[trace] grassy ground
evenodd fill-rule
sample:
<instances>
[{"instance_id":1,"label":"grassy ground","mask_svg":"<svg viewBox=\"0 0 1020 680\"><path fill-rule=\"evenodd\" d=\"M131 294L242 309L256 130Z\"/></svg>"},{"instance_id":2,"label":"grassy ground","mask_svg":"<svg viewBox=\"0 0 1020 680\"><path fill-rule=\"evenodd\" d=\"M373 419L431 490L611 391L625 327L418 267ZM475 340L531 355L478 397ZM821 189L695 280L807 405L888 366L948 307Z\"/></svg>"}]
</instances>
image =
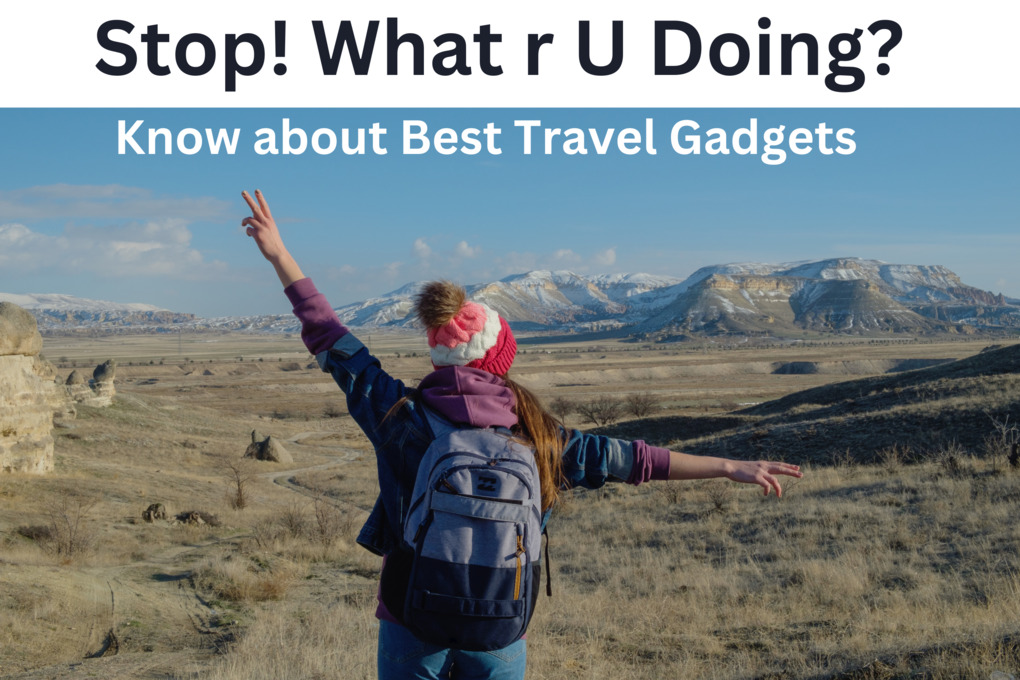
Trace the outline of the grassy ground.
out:
<instances>
[{"instance_id":1,"label":"grassy ground","mask_svg":"<svg viewBox=\"0 0 1020 680\"><path fill-rule=\"evenodd\" d=\"M668 411L611 426L614 434L649 438L698 451L717 449L753 456L767 453L809 462L805 479L787 485L783 500L722 482L664 483L572 493L560 504L550 525L553 598L542 596L529 636L529 678L1006 678L1020 674L1019 471L1007 462L1018 416L1014 372L899 374L892 386L879 373L844 388L825 388L845 373L773 374L764 369L806 357L822 365L851 357L876 369L891 360L977 357L981 345L942 345L865 345L834 348L676 353L610 347L522 355L520 373L548 399L636 386L662 395ZM375 605L379 561L351 540L377 493L371 451L337 399L328 377L304 368L307 357L273 354L284 348L246 346L244 356L149 364L140 340L132 363L118 370L118 396L110 409L81 408L71 427L57 431L57 470L49 476L0 476L0 676L14 678L356 678L374 677ZM790 398L786 405L728 414L718 407L746 382L757 385L755 394L782 396L803 388L831 389ZM253 429L280 439L295 457L293 466L240 459ZM422 358L395 344L384 361L410 382L422 371ZM570 371L583 354L606 365L602 378ZM140 514L152 501L166 504L171 520L145 523ZM940 423L944 435L918 444L917 423ZM204 524L176 523L173 516L189 509L210 520ZM824 439L830 430L854 436L837 448ZM877 433L886 438L881 448L863 446ZM238 471L247 501L237 508ZM90 345L78 357L98 354Z\"/></svg>"}]
</instances>

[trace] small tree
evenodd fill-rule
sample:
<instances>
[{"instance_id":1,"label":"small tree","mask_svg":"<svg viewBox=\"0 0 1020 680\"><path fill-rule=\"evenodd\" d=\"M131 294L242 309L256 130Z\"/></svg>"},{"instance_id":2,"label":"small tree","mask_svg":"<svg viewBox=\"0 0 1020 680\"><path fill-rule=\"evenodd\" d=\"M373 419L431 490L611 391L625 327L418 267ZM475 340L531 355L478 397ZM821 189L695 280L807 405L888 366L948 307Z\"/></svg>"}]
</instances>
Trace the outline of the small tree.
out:
<instances>
[{"instance_id":1,"label":"small tree","mask_svg":"<svg viewBox=\"0 0 1020 680\"><path fill-rule=\"evenodd\" d=\"M244 461L232 461L227 464L228 489L227 496L228 503L232 509L241 510L249 504L250 499L249 486L253 476L250 468Z\"/></svg>"},{"instance_id":2,"label":"small tree","mask_svg":"<svg viewBox=\"0 0 1020 680\"><path fill-rule=\"evenodd\" d=\"M60 505L50 512L46 539L43 543L43 547L52 553L68 560L72 560L87 555L94 550L97 537L96 533L90 521L90 516L98 501L73 493L68 495L61 495Z\"/></svg>"},{"instance_id":3,"label":"small tree","mask_svg":"<svg viewBox=\"0 0 1020 680\"><path fill-rule=\"evenodd\" d=\"M556 397L549 402L549 410L561 420L563 420L569 415L575 412L577 408L576 403L572 400L565 397Z\"/></svg>"},{"instance_id":4,"label":"small tree","mask_svg":"<svg viewBox=\"0 0 1020 680\"><path fill-rule=\"evenodd\" d=\"M642 418L647 416L658 410L659 406L657 399L649 392L629 394L626 398L626 411L637 418Z\"/></svg>"},{"instance_id":5,"label":"small tree","mask_svg":"<svg viewBox=\"0 0 1020 680\"><path fill-rule=\"evenodd\" d=\"M623 404L621 400L609 395L600 395L577 404L576 411L584 420L598 426L611 424L618 421L623 411Z\"/></svg>"}]
</instances>

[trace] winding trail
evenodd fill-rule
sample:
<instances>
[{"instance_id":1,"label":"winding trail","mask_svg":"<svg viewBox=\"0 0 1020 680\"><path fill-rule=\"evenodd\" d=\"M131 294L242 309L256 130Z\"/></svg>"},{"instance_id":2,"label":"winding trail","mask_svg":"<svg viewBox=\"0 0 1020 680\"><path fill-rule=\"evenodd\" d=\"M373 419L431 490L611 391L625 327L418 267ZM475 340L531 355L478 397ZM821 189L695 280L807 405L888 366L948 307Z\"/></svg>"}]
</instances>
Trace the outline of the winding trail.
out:
<instances>
[{"instance_id":1,"label":"winding trail","mask_svg":"<svg viewBox=\"0 0 1020 680\"><path fill-rule=\"evenodd\" d=\"M63 680L82 677L153 679L201 677L212 655L222 651L236 634L235 621L225 619L226 611L217 608L217 602L204 599L196 587L193 576L195 567L238 547L247 533L221 538L216 537L182 545L173 545L137 561L124 564L86 567L76 573L74 586L92 605L73 628L79 635L84 658L79 662L65 663L2 676L8 680ZM291 492L313 499L326 499L338 506L353 507L360 511L369 510L321 494L297 482L296 478L302 474L340 467L356 459L361 452L342 449L334 444L322 445L308 441L335 436L333 432L311 431L297 434L285 440L294 452L319 457L327 455L331 460L313 465L261 473L257 476Z\"/></svg>"}]
</instances>

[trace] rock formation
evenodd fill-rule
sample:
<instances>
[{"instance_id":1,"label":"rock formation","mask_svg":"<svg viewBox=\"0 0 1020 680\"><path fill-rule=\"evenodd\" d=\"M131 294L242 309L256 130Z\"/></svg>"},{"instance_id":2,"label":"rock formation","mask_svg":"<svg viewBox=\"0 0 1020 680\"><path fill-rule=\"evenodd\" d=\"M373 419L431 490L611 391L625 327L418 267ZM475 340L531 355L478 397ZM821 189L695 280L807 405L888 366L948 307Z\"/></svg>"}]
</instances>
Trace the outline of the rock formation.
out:
<instances>
[{"instance_id":1,"label":"rock formation","mask_svg":"<svg viewBox=\"0 0 1020 680\"><path fill-rule=\"evenodd\" d=\"M93 373L93 378L90 383L90 387L93 393L93 397L87 404L97 406L106 406L110 405L115 394L114 380L116 369L116 362L113 360L108 360L97 366Z\"/></svg>"},{"instance_id":2,"label":"rock formation","mask_svg":"<svg viewBox=\"0 0 1020 680\"><path fill-rule=\"evenodd\" d=\"M161 503L151 503L148 507L142 514L144 521L148 523L152 523L158 520L167 520L168 514L165 506Z\"/></svg>"},{"instance_id":3,"label":"rock formation","mask_svg":"<svg viewBox=\"0 0 1020 680\"><path fill-rule=\"evenodd\" d=\"M40 473L52 471L54 463L53 416L55 410L66 410L66 401L54 383L55 371L53 366L39 355L42 348L42 341L33 315L12 303L0 302L0 471Z\"/></svg>"},{"instance_id":4,"label":"rock formation","mask_svg":"<svg viewBox=\"0 0 1020 680\"><path fill-rule=\"evenodd\" d=\"M292 463L293 459L291 455L283 446L279 441L271 436L262 437L257 431L252 430L252 439L245 452L244 457L268 461L286 463Z\"/></svg>"},{"instance_id":5,"label":"rock formation","mask_svg":"<svg viewBox=\"0 0 1020 680\"><path fill-rule=\"evenodd\" d=\"M85 376L78 370L73 370L68 376L63 386L67 396L71 402L89 406L102 407L111 405L115 392L114 381L117 363L113 360L107 360L97 366L94 370L92 379L86 380Z\"/></svg>"}]
</instances>

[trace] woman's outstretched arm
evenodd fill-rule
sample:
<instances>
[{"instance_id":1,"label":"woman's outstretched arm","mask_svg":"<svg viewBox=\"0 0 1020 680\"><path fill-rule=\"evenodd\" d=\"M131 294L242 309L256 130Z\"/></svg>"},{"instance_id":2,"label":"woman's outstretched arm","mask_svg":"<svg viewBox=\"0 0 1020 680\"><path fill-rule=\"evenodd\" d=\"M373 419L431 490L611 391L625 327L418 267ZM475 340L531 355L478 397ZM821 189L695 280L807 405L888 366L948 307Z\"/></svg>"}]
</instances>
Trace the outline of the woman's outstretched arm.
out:
<instances>
[{"instance_id":1,"label":"woman's outstretched arm","mask_svg":"<svg viewBox=\"0 0 1020 680\"><path fill-rule=\"evenodd\" d=\"M241 225L246 227L246 234L254 239L263 255L274 267L281 282L285 288L299 280L305 278L299 266L287 250L270 211L268 204L260 190L255 189L255 199L244 190L241 194L252 212L252 216L244 218Z\"/></svg>"},{"instance_id":2,"label":"woman's outstretched arm","mask_svg":"<svg viewBox=\"0 0 1020 680\"><path fill-rule=\"evenodd\" d=\"M691 479L726 478L732 481L743 483L757 484L763 488L766 496L774 489L778 497L782 495L782 488L777 476L785 476L800 478L803 474L797 465L772 461L743 461L716 457L700 456L670 451L670 461L669 478L674 480Z\"/></svg>"}]
</instances>

